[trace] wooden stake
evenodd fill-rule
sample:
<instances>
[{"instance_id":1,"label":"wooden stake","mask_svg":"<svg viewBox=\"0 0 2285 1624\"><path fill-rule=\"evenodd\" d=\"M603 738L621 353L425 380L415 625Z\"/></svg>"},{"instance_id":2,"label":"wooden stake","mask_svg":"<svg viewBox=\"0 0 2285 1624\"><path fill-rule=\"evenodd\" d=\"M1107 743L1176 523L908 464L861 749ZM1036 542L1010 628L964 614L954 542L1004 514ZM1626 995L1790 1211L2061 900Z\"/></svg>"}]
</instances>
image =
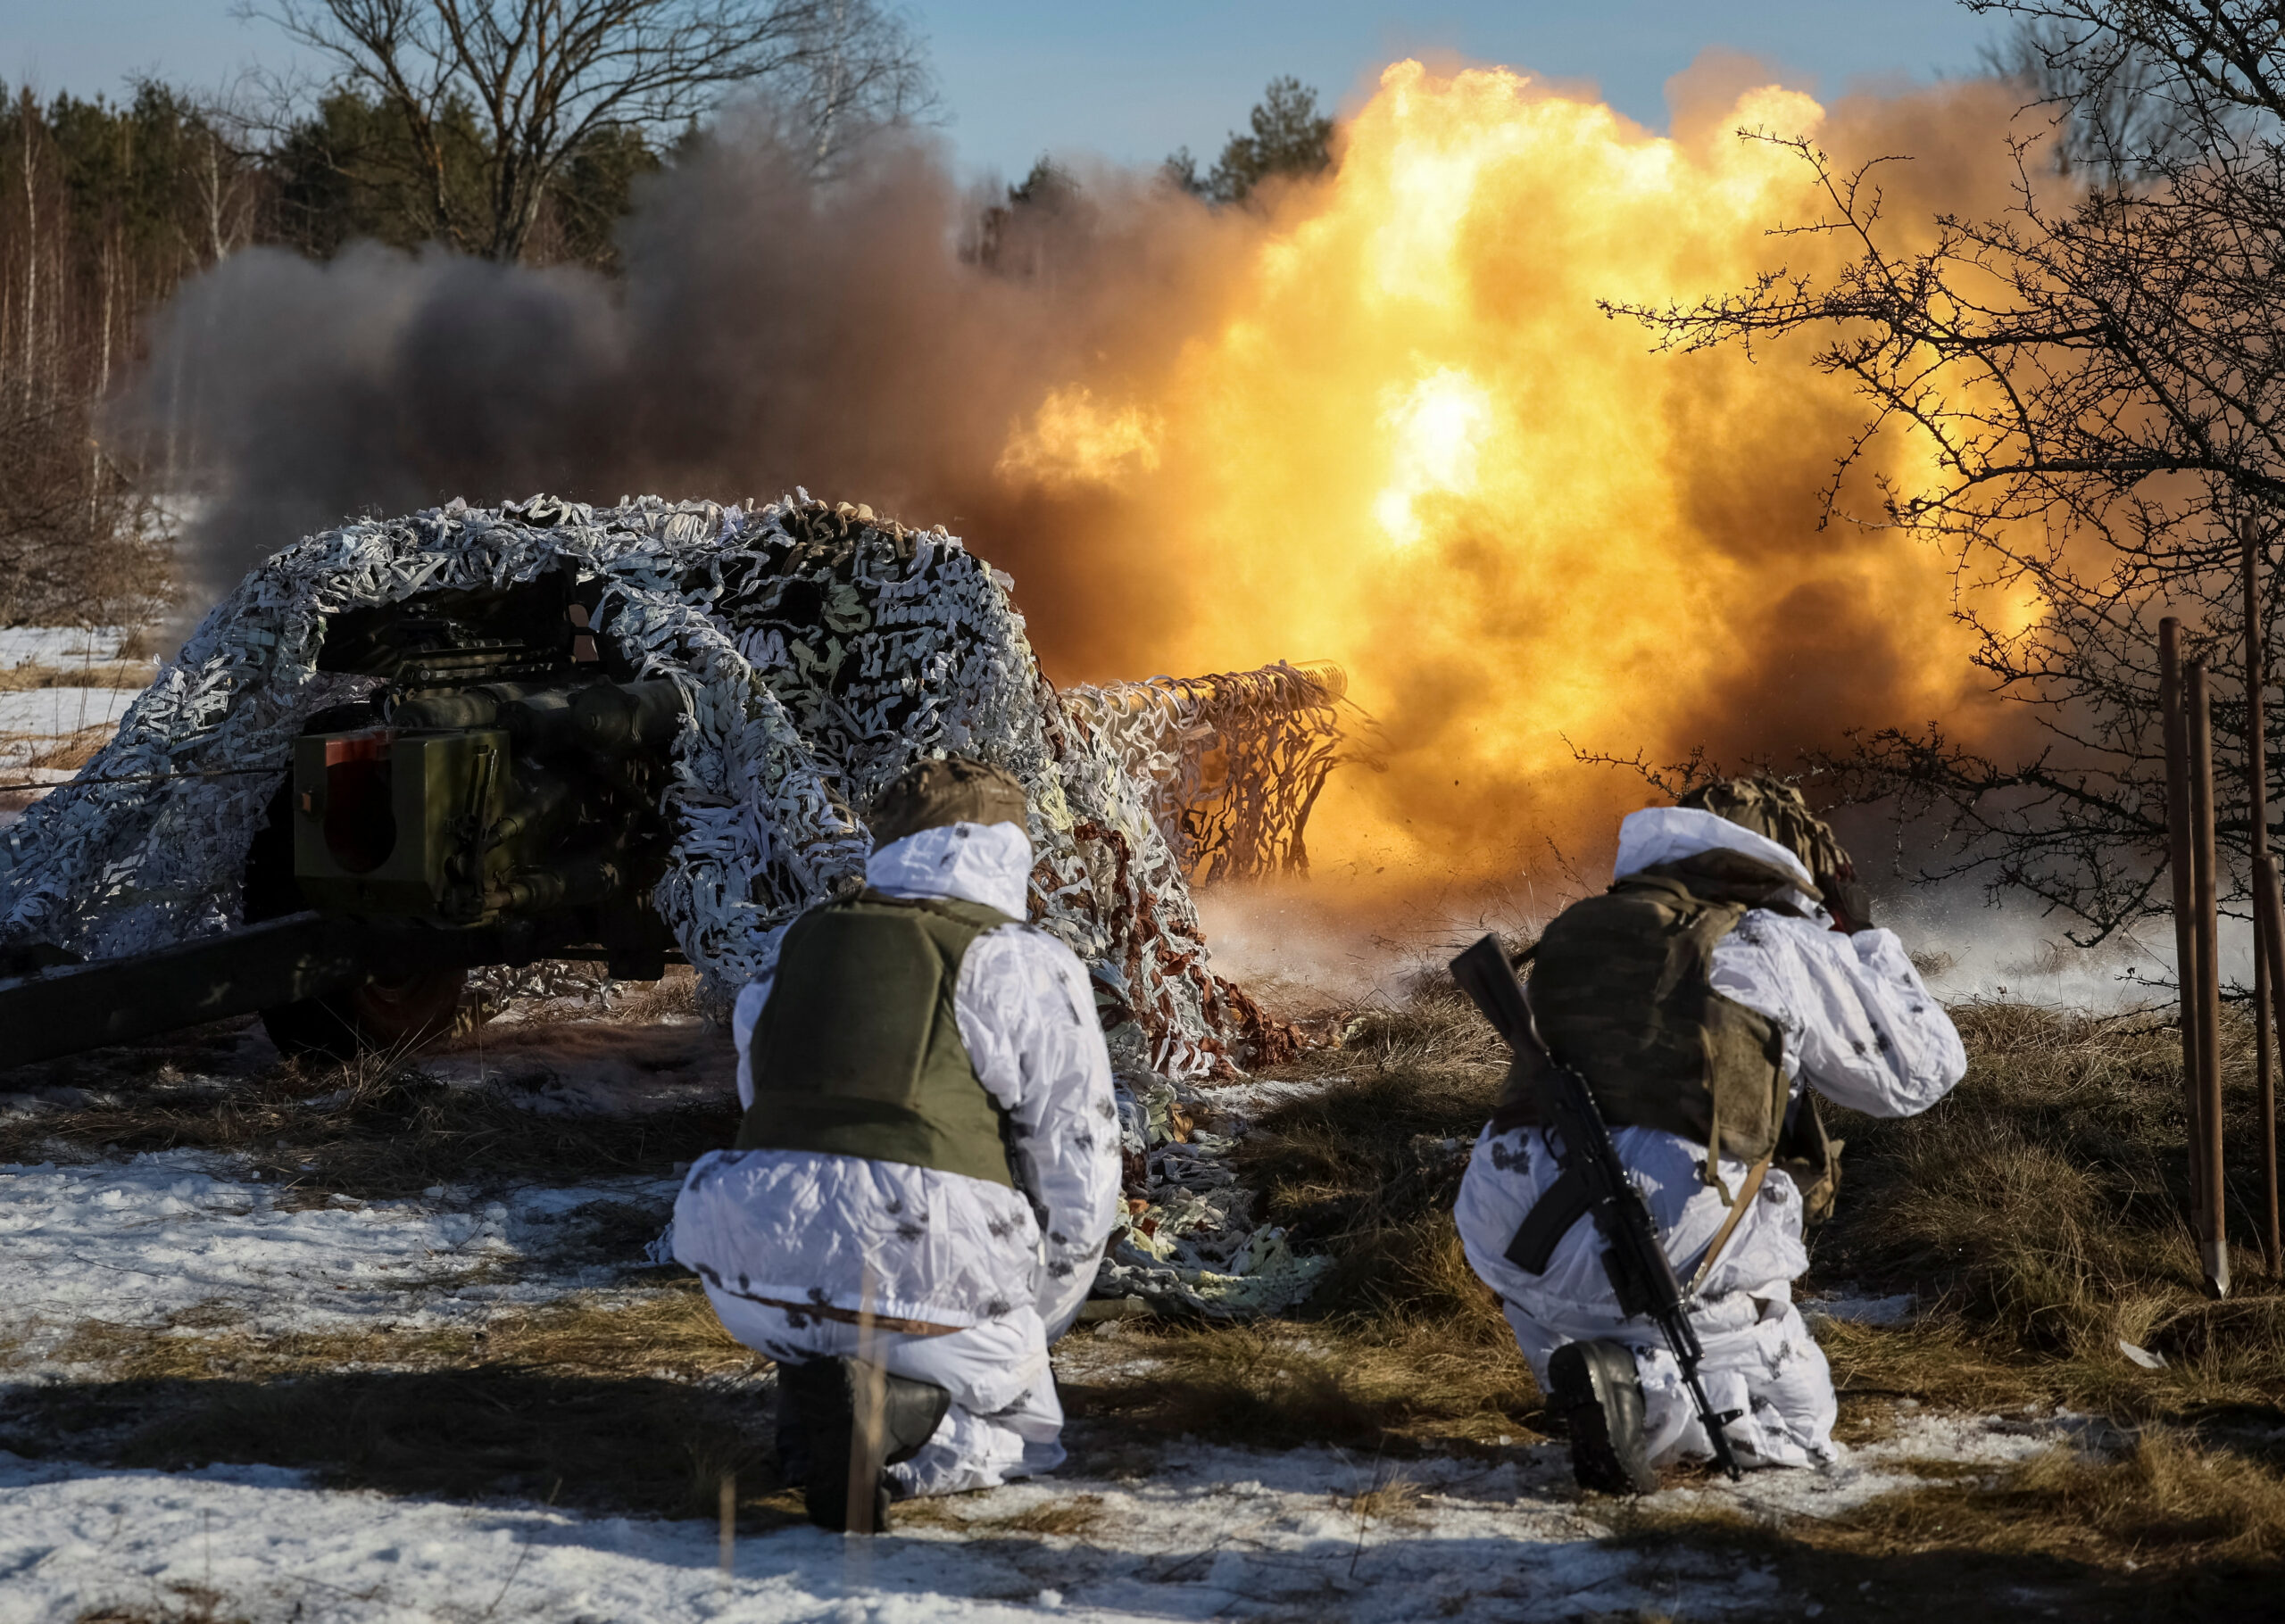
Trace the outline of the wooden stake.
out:
<instances>
[{"instance_id":1,"label":"wooden stake","mask_svg":"<svg viewBox=\"0 0 2285 1624\"><path fill-rule=\"evenodd\" d=\"M2231 1286L2224 1227L2225 1192L2223 1177L2223 1129L2220 1082L2220 993L2218 972L2216 862L2213 759L2207 669L2202 660L2188 665L2184 711L2189 754L2194 869L2194 928L2198 940L2196 1012L2198 1025L2199 1182L2204 1196L2199 1260L2209 1296L2225 1297Z\"/></svg>"},{"instance_id":2,"label":"wooden stake","mask_svg":"<svg viewBox=\"0 0 2285 1624\"><path fill-rule=\"evenodd\" d=\"M2199 1181L2201 1135L2197 1003L2198 934L2195 926L2195 885L2196 866L2189 763L2178 619L2168 616L2160 622L2161 700L2167 771L2167 820L2183 1059L2182 1074L2186 1115L2193 1236L2204 1234L2202 1187Z\"/></svg>"},{"instance_id":3,"label":"wooden stake","mask_svg":"<svg viewBox=\"0 0 2285 1624\"><path fill-rule=\"evenodd\" d=\"M2260 560L2255 524L2248 518L2242 523L2241 534L2246 650L2247 742L2250 834L2256 896L2255 952L2256 1083L2262 1131L2264 1264L2273 1280L2285 1273L2285 1239L2281 1239L2276 1125L2276 1097L2273 1062L2275 1032L2285 1029L2275 1022L2273 997L2281 962L2258 922L2263 871L2270 866L2266 799L2265 686L2266 681L2266 623L2260 609Z\"/></svg>"},{"instance_id":4,"label":"wooden stake","mask_svg":"<svg viewBox=\"0 0 2285 1624\"><path fill-rule=\"evenodd\" d=\"M734 1578L736 1497L736 1479L735 1471L726 1471L720 1476L719 1487L719 1565L722 1580L727 1583Z\"/></svg>"}]
</instances>

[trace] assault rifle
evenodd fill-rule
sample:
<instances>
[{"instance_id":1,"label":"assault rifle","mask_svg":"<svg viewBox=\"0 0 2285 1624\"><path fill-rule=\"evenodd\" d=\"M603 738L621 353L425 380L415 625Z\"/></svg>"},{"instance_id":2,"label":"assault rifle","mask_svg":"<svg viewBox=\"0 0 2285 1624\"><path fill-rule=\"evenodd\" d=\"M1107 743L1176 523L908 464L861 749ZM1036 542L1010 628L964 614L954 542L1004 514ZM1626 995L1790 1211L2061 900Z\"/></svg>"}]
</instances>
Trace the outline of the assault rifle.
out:
<instances>
[{"instance_id":1,"label":"assault rifle","mask_svg":"<svg viewBox=\"0 0 2285 1624\"><path fill-rule=\"evenodd\" d=\"M1741 1476L1724 1427L1736 1413L1715 1412L1698 1373L1704 1352L1687 1313L1683 1288L1661 1244L1646 1202L1628 1178L1589 1084L1581 1074L1556 1058L1541 1040L1524 990L1496 938L1488 934L1450 962L1455 980L1517 1056L1537 1060L1540 1123L1563 1172L1561 1182L1575 1181L1604 1243L1603 1262L1623 1314L1654 1320L1672 1350L1718 1464L1733 1481ZM1556 1198L1553 1189L1541 1199Z\"/></svg>"}]
</instances>

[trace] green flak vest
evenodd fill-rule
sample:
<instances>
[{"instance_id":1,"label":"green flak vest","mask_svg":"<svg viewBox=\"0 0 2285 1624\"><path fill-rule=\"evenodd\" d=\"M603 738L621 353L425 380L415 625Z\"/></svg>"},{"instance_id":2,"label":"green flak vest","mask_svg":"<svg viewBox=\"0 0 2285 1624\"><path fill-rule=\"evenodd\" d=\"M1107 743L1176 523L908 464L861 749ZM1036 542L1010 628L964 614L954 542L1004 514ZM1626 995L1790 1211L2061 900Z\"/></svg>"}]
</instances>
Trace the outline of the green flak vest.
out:
<instances>
[{"instance_id":1,"label":"green flak vest","mask_svg":"<svg viewBox=\"0 0 2285 1624\"><path fill-rule=\"evenodd\" d=\"M1838 1184L1840 1144L1827 1138L1810 1094L1795 1105L1782 1065L1782 1033L1774 1022L1717 992L1708 981L1713 949L1753 907L1799 914L1786 896L1799 885L1782 871L1734 851L1716 850L1631 874L1600 895L1573 904L1550 923L1533 952L1528 993L1540 1034L1550 1051L1585 1077L1610 1125L1658 1128L1752 1165L1767 1156L1794 1177L1812 1218L1825 1215ZM1495 1132L1536 1122L1537 1065L1525 1056L1512 1068L1492 1114ZM1711 1153L1705 1174L1708 1184L1721 1185Z\"/></svg>"},{"instance_id":2,"label":"green flak vest","mask_svg":"<svg viewBox=\"0 0 2285 1624\"><path fill-rule=\"evenodd\" d=\"M784 938L772 990L753 1032L749 1052L754 1099L742 1123L735 1148L800 1150L904 1163L1014 1187L1003 1131L1003 1112L983 1086L959 1030L954 995L966 951L978 935L1013 920L985 905L944 899L894 899L868 890L852 899L814 909L798 918Z\"/></svg>"}]
</instances>

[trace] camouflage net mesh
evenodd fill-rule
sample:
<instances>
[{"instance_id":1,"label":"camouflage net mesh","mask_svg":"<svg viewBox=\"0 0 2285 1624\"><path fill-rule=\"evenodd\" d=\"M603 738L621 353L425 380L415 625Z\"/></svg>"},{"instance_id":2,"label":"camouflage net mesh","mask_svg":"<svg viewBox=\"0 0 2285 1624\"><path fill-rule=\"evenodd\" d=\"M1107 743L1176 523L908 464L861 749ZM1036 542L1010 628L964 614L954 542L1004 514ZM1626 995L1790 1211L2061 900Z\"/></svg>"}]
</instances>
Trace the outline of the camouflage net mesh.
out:
<instances>
[{"instance_id":1,"label":"camouflage net mesh","mask_svg":"<svg viewBox=\"0 0 2285 1624\"><path fill-rule=\"evenodd\" d=\"M526 583L568 562L603 589L596 624L642 675L672 677L692 700L666 800L680 833L656 901L710 998L722 1000L773 955L781 929L804 907L860 875L868 847L861 809L918 755L972 753L1016 773L1032 795L1033 913L1093 967L1120 1067L1177 1079L1232 1074L1242 1063L1282 1058L1293 1038L1209 968L1184 869L1227 878L1300 866L1301 824L1337 742L1326 689L1292 667L1188 684L1163 681L1057 694L1042 677L1002 576L941 529L917 531L802 494L754 510L645 498L602 509L543 497L486 510L454 503L404 518L353 523L305 538L257 568L207 616L78 779L42 800L0 840L0 946L41 941L91 959L134 953L229 929L237 920L246 853L306 717L374 685L316 668L328 617L436 590Z\"/></svg>"},{"instance_id":2,"label":"camouflage net mesh","mask_svg":"<svg viewBox=\"0 0 2285 1624\"><path fill-rule=\"evenodd\" d=\"M1342 758L1340 707L1347 682L1338 666L1296 667L1284 662L1257 670L1189 678L1164 677L1068 691L1061 696L1068 713L1084 717L1118 749L1128 776L1149 786L1151 813L1180 867L1193 883L1307 874L1306 823L1328 772Z\"/></svg>"}]
</instances>

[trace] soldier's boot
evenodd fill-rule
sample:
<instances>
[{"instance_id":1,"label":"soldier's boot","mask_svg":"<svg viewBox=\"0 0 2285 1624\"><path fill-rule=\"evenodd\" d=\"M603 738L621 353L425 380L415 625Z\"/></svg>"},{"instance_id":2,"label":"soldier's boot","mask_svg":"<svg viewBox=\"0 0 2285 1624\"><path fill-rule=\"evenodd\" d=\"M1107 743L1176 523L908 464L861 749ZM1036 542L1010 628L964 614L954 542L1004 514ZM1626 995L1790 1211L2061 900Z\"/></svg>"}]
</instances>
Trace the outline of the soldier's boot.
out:
<instances>
[{"instance_id":1,"label":"soldier's boot","mask_svg":"<svg viewBox=\"0 0 2285 1624\"><path fill-rule=\"evenodd\" d=\"M807 1426L794 1388L797 1384L788 1380L788 1373L796 1367L789 1363L780 1363L776 1399L775 1441L778 1474L785 1487L803 1488L808 1479L810 1454Z\"/></svg>"},{"instance_id":2,"label":"soldier's boot","mask_svg":"<svg viewBox=\"0 0 2285 1624\"><path fill-rule=\"evenodd\" d=\"M806 1510L812 1524L836 1531L868 1534L886 1529L890 1498L885 1468L911 1458L934 1433L950 1409L950 1395L939 1387L893 1375L851 1358L810 1361L779 1367L781 1459L786 1463L789 1404L808 1458L794 1462L802 1466ZM877 1402L877 1425L860 1424Z\"/></svg>"},{"instance_id":3,"label":"soldier's boot","mask_svg":"<svg viewBox=\"0 0 2285 1624\"><path fill-rule=\"evenodd\" d=\"M1583 1488L1616 1495L1651 1493L1658 1486L1657 1476L1649 1464L1644 1429L1644 1403L1631 1349L1613 1341L1568 1342L1552 1354L1549 1362L1550 1409L1567 1424L1575 1478Z\"/></svg>"}]
</instances>

